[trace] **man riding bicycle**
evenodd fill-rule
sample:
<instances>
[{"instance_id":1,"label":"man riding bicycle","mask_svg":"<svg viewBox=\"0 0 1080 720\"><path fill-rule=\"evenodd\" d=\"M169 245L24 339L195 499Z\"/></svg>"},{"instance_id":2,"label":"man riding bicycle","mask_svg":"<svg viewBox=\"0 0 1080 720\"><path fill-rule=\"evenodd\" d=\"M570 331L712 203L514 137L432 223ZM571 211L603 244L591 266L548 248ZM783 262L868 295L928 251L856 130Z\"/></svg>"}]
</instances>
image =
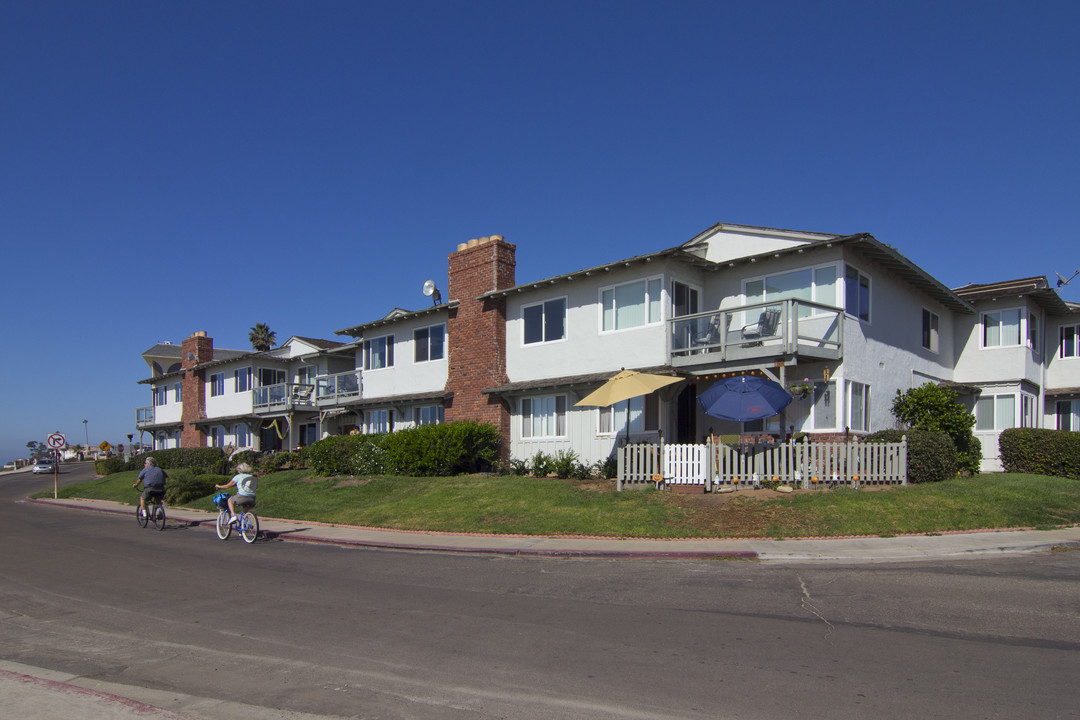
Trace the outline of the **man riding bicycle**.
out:
<instances>
[{"instance_id":1,"label":"man riding bicycle","mask_svg":"<svg viewBox=\"0 0 1080 720\"><path fill-rule=\"evenodd\" d=\"M252 467L246 463L241 463L236 466L237 474L229 482L223 485L215 485L215 489L226 489L234 486L238 489L236 494L229 496L227 502L231 517L229 521L231 525L238 522L237 511L237 505L243 510L254 506L256 499L257 479L252 473Z\"/></svg>"},{"instance_id":2,"label":"man riding bicycle","mask_svg":"<svg viewBox=\"0 0 1080 720\"><path fill-rule=\"evenodd\" d=\"M167 474L157 466L156 460L152 457L147 457L144 463L144 468L139 474L136 481L132 487L136 489L141 481L144 485L144 489L139 498L140 513L146 513L146 500L154 498L160 499L164 497Z\"/></svg>"}]
</instances>

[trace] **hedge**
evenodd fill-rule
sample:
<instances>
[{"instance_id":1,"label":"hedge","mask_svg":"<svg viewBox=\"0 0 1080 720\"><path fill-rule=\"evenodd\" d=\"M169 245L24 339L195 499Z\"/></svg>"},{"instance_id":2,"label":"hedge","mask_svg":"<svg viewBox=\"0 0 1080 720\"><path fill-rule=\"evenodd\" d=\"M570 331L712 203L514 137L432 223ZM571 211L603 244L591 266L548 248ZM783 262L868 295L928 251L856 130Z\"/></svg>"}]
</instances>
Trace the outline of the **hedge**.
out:
<instances>
[{"instance_id":1,"label":"hedge","mask_svg":"<svg viewBox=\"0 0 1080 720\"><path fill-rule=\"evenodd\" d=\"M1080 479L1080 433L1067 431L1029 428L1013 428L1002 431L999 439L999 448L1002 465L1006 472L1015 473L1037 474L1076 479Z\"/></svg>"},{"instance_id":2,"label":"hedge","mask_svg":"<svg viewBox=\"0 0 1080 720\"><path fill-rule=\"evenodd\" d=\"M909 483L936 482L956 477L958 468L958 453L950 436L943 431L908 430L884 430L866 436L864 442L900 442L906 435L908 444L907 455L907 477Z\"/></svg>"}]
</instances>

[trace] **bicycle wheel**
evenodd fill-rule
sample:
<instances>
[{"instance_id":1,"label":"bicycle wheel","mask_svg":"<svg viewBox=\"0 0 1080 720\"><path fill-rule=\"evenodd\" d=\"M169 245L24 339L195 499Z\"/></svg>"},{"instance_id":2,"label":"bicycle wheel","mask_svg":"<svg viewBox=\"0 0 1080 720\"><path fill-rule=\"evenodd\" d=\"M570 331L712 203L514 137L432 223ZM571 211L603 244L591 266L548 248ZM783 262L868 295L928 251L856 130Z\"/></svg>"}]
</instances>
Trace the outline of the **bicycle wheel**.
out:
<instances>
[{"instance_id":1,"label":"bicycle wheel","mask_svg":"<svg viewBox=\"0 0 1080 720\"><path fill-rule=\"evenodd\" d=\"M220 510L216 523L217 536L222 540L226 540L231 535L232 527L229 523L229 512L225 510Z\"/></svg>"},{"instance_id":2,"label":"bicycle wheel","mask_svg":"<svg viewBox=\"0 0 1080 720\"><path fill-rule=\"evenodd\" d=\"M138 523L143 528L147 527L148 521L149 519L148 512L141 507L136 506L136 515Z\"/></svg>"},{"instance_id":3,"label":"bicycle wheel","mask_svg":"<svg viewBox=\"0 0 1080 720\"><path fill-rule=\"evenodd\" d=\"M152 520L156 529L163 530L165 526L165 522L166 518L163 504L159 500L152 509Z\"/></svg>"},{"instance_id":4,"label":"bicycle wheel","mask_svg":"<svg viewBox=\"0 0 1080 720\"><path fill-rule=\"evenodd\" d=\"M250 512L244 512L241 518L240 524L242 537L246 543L252 543L256 540L259 533L259 522L257 516Z\"/></svg>"}]
</instances>

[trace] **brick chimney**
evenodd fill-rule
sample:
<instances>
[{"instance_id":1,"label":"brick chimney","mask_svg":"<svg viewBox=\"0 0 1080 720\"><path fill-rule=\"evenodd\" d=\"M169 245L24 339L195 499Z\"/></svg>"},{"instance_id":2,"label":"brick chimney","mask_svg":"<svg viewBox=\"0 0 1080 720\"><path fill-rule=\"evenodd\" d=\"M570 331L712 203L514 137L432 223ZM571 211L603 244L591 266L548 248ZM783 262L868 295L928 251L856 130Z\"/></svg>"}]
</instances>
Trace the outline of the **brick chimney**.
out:
<instances>
[{"instance_id":1,"label":"brick chimney","mask_svg":"<svg viewBox=\"0 0 1080 720\"><path fill-rule=\"evenodd\" d=\"M197 365L209 362L213 359L213 339L206 336L205 331L197 331L181 343L181 359L184 372L182 383L182 423L180 446L184 448L206 446L206 433L195 421L206 419L205 386L205 370L195 369Z\"/></svg>"},{"instance_id":2,"label":"brick chimney","mask_svg":"<svg viewBox=\"0 0 1080 720\"><path fill-rule=\"evenodd\" d=\"M446 409L447 422L470 420L489 423L500 429L501 453L508 458L510 443L510 411L498 398L484 394L482 390L508 382L506 367L506 299L478 299L481 294L511 287L515 284L516 246L506 242L498 234L459 244L457 251L449 256L448 297L459 304L448 312L448 377L445 389L453 393L453 397Z\"/></svg>"}]
</instances>

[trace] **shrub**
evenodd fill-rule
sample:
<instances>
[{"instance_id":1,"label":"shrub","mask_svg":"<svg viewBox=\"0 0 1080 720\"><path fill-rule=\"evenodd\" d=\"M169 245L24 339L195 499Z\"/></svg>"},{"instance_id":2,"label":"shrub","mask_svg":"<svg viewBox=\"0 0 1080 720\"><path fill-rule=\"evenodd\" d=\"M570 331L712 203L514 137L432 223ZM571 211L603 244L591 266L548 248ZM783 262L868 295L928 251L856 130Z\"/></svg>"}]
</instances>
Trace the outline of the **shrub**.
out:
<instances>
[{"instance_id":1,"label":"shrub","mask_svg":"<svg viewBox=\"0 0 1080 720\"><path fill-rule=\"evenodd\" d=\"M999 440L999 447L1002 464L1006 472L1017 473L1028 473L1080 479L1080 434L1074 432L1044 429L1024 428L1013 428L1002 431Z\"/></svg>"},{"instance_id":2,"label":"shrub","mask_svg":"<svg viewBox=\"0 0 1080 720\"><path fill-rule=\"evenodd\" d=\"M594 466L580 462L574 462L571 473L571 477L578 480L584 480L591 479L594 475Z\"/></svg>"},{"instance_id":3,"label":"shrub","mask_svg":"<svg viewBox=\"0 0 1080 720\"><path fill-rule=\"evenodd\" d=\"M303 466L303 451L277 451L260 456L256 469L260 472L270 472L278 470L299 468Z\"/></svg>"},{"instance_id":4,"label":"shrub","mask_svg":"<svg viewBox=\"0 0 1080 720\"><path fill-rule=\"evenodd\" d=\"M166 502L171 505L180 505L204 497L213 493L215 484L223 484L228 482L228 477L216 475L198 474L188 468L179 468L168 473L165 498Z\"/></svg>"},{"instance_id":5,"label":"shrub","mask_svg":"<svg viewBox=\"0 0 1080 720\"><path fill-rule=\"evenodd\" d=\"M955 477L958 469L957 452L949 435L942 431L926 431L914 429L906 430L886 430L877 432L867 436L864 442L900 442L905 435L908 441L907 458L907 477L909 483L917 483L941 481Z\"/></svg>"},{"instance_id":6,"label":"shrub","mask_svg":"<svg viewBox=\"0 0 1080 720\"><path fill-rule=\"evenodd\" d=\"M99 475L107 475L118 472L124 471L126 464L124 458L120 456L116 456L102 460L95 461L95 473ZM139 467L141 468L141 463Z\"/></svg>"},{"instance_id":7,"label":"shrub","mask_svg":"<svg viewBox=\"0 0 1080 720\"><path fill-rule=\"evenodd\" d=\"M146 457L153 457L159 467L165 470L185 468L193 470L197 474L205 473L224 474L228 473L229 460L221 448L211 447L203 448L174 448L151 451L131 458L122 469L127 470L142 470Z\"/></svg>"},{"instance_id":8,"label":"shrub","mask_svg":"<svg viewBox=\"0 0 1080 720\"><path fill-rule=\"evenodd\" d=\"M595 465L596 470L601 477L607 479L612 479L616 477L618 472L617 456L613 453L605 459L597 462Z\"/></svg>"},{"instance_id":9,"label":"shrub","mask_svg":"<svg viewBox=\"0 0 1080 720\"><path fill-rule=\"evenodd\" d=\"M545 477L552 472L553 458L542 451L537 451L535 455L531 458L529 465L529 472L532 476L540 478Z\"/></svg>"},{"instance_id":10,"label":"shrub","mask_svg":"<svg viewBox=\"0 0 1080 720\"><path fill-rule=\"evenodd\" d=\"M930 382L902 393L898 390L892 406L892 413L897 420L911 428L926 431L942 431L948 434L955 449L958 467L973 475L979 474L982 457L981 443L972 432L975 422L974 416L958 401L956 392L948 387Z\"/></svg>"},{"instance_id":11,"label":"shrub","mask_svg":"<svg viewBox=\"0 0 1080 720\"><path fill-rule=\"evenodd\" d=\"M576 452L571 449L557 451L551 462L551 470L555 473L558 478L565 479L569 478L574 475L575 466L578 465L578 456Z\"/></svg>"}]
</instances>

